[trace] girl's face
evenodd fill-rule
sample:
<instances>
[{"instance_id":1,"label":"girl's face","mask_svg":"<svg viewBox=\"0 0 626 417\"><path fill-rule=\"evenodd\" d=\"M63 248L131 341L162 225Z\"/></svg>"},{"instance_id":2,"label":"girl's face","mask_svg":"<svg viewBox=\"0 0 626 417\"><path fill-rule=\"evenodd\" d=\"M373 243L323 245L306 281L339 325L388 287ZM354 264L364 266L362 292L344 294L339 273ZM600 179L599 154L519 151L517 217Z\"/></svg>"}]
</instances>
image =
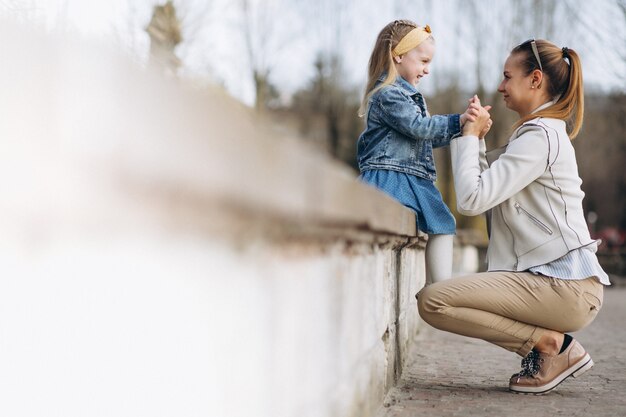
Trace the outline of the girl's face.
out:
<instances>
[{"instance_id":1,"label":"girl's face","mask_svg":"<svg viewBox=\"0 0 626 417\"><path fill-rule=\"evenodd\" d=\"M402 56L394 58L394 62L398 73L408 82L414 86L417 86L423 76L427 75L430 71L429 67L434 55L435 50L435 46L433 41L429 39L423 42L419 45Z\"/></svg>"},{"instance_id":2,"label":"girl's face","mask_svg":"<svg viewBox=\"0 0 626 417\"><path fill-rule=\"evenodd\" d=\"M536 100L537 90L537 83L532 71L529 75L525 75L521 64L523 57L521 54L514 54L509 56L505 62L503 72L504 77L497 90L502 93L507 108L517 112L522 117L533 111L537 106ZM531 86L535 86L534 90Z\"/></svg>"}]
</instances>

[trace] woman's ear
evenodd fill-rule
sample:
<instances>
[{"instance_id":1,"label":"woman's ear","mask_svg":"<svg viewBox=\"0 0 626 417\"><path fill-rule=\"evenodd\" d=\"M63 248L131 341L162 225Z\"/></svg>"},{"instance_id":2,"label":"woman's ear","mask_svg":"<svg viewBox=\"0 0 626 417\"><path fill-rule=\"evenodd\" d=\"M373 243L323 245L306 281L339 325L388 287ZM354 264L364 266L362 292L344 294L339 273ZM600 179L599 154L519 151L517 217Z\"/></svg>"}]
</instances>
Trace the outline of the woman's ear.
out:
<instances>
[{"instance_id":1,"label":"woman's ear","mask_svg":"<svg viewBox=\"0 0 626 417\"><path fill-rule=\"evenodd\" d=\"M540 89L542 84L543 78L543 72L538 69L535 69L532 74L531 85L536 86L536 88Z\"/></svg>"}]
</instances>

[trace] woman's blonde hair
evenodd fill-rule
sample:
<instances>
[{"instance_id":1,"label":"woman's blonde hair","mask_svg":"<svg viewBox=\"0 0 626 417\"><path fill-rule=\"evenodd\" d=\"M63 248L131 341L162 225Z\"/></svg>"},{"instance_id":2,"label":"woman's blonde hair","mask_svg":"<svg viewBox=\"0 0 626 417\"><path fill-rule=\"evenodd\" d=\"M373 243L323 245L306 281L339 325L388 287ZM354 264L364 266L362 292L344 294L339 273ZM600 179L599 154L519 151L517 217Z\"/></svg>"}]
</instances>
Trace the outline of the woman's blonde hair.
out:
<instances>
[{"instance_id":1,"label":"woman's blonde hair","mask_svg":"<svg viewBox=\"0 0 626 417\"><path fill-rule=\"evenodd\" d=\"M523 58L522 63L526 76L536 69L541 70L544 74L543 82L551 98L559 98L554 104L544 109L526 116L517 121L513 127L514 130L526 121L539 117L562 119L568 123L568 134L572 140L577 136L582 126L584 111L584 95L581 60L574 50L567 48L560 48L547 40L529 40L512 49L511 54L522 54ZM533 41L536 45L539 61L533 51Z\"/></svg>"},{"instance_id":2,"label":"woman's blonde hair","mask_svg":"<svg viewBox=\"0 0 626 417\"><path fill-rule=\"evenodd\" d=\"M398 43L412 30L419 25L409 20L395 20L384 27L379 34L376 40L375 45L369 60L368 69L368 78L364 96L359 111L359 116L363 117L367 112L369 98L379 89L394 82L398 75L393 60L393 56L392 52ZM386 76L380 85L375 86L379 79L386 72Z\"/></svg>"}]
</instances>

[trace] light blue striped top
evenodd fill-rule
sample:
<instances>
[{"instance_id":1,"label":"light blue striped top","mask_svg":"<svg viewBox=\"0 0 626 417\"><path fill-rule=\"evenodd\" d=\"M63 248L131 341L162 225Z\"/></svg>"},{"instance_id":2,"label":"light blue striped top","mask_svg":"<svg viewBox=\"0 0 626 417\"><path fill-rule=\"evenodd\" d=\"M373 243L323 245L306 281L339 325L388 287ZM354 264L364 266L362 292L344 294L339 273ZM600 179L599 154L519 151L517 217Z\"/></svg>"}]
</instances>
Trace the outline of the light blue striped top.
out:
<instances>
[{"instance_id":1,"label":"light blue striped top","mask_svg":"<svg viewBox=\"0 0 626 417\"><path fill-rule=\"evenodd\" d=\"M530 272L556 278L570 280L576 280L585 279L592 276L597 277L598 281L605 285L611 285L608 276L600 265L595 254L597 250L597 242L571 251L564 256L546 264L530 268Z\"/></svg>"}]
</instances>

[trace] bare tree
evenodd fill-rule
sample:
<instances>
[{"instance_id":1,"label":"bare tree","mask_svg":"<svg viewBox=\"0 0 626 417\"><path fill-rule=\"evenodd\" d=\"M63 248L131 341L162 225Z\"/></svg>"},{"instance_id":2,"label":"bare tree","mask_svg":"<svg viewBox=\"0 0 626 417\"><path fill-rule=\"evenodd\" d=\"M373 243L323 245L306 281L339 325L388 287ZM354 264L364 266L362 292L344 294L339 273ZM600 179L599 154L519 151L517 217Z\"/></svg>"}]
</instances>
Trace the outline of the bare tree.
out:
<instances>
[{"instance_id":1,"label":"bare tree","mask_svg":"<svg viewBox=\"0 0 626 417\"><path fill-rule=\"evenodd\" d=\"M273 67L281 51L291 43L298 36L296 32L292 31L290 26L291 22L285 19L289 6L288 2L280 0L268 0L264 1L254 0L239 0L239 6L241 14L241 30L249 63L250 73L254 84L255 96L255 109L260 110L268 106L271 101L278 96L278 91L272 84L270 79Z\"/></svg>"},{"instance_id":2,"label":"bare tree","mask_svg":"<svg viewBox=\"0 0 626 417\"><path fill-rule=\"evenodd\" d=\"M318 47L314 64L315 72L308 92L301 91L299 97L299 105L302 110L302 96L307 96L311 111L318 115L320 122L324 127L328 150L332 155L355 165L355 143L362 126L357 116L358 102L358 95L355 87L346 82L347 76L345 69L346 43L352 30L351 8L356 4L349 0L322 0L315 2L304 2L299 4L299 10L309 25L309 43Z\"/></svg>"},{"instance_id":3,"label":"bare tree","mask_svg":"<svg viewBox=\"0 0 626 417\"><path fill-rule=\"evenodd\" d=\"M362 120L358 118L357 113L359 105L359 95L356 88L345 85L344 80L345 76L341 68L341 63L338 57L328 57L319 52L315 61L315 75L306 88L302 89L295 94L293 102L294 115L300 120L300 130L303 135L321 144L331 155L356 167L356 153L355 144L362 127Z\"/></svg>"},{"instance_id":4,"label":"bare tree","mask_svg":"<svg viewBox=\"0 0 626 417\"><path fill-rule=\"evenodd\" d=\"M266 101L267 90L270 70L268 63L268 39L272 32L272 28L270 11L271 7L268 8L252 6L250 0L240 0L242 16L243 16L243 32L256 95L255 102L255 106L257 110L261 109Z\"/></svg>"},{"instance_id":5,"label":"bare tree","mask_svg":"<svg viewBox=\"0 0 626 417\"><path fill-rule=\"evenodd\" d=\"M40 7L38 7L35 0L0 0L0 15L5 14L18 21L34 21L40 17L42 11Z\"/></svg>"},{"instance_id":6,"label":"bare tree","mask_svg":"<svg viewBox=\"0 0 626 417\"><path fill-rule=\"evenodd\" d=\"M622 18L622 22L626 22L626 0L617 0L617 6L621 14ZM622 47L619 52L622 62L626 64L626 52ZM622 32L621 40L620 41L622 45L626 44L626 33ZM626 79L626 73L620 75L622 79Z\"/></svg>"}]
</instances>

